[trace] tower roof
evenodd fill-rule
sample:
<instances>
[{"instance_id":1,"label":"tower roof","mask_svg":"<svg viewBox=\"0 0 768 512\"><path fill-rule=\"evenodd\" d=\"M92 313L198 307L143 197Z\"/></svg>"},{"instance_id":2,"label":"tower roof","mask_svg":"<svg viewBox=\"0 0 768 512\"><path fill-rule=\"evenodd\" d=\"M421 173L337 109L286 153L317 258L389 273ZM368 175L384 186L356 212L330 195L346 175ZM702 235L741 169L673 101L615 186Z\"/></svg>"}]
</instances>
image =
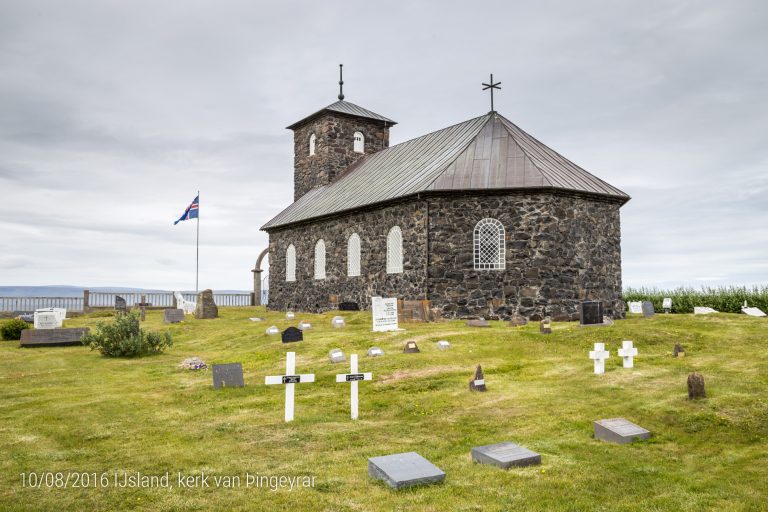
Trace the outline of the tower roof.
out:
<instances>
[{"instance_id":1,"label":"tower roof","mask_svg":"<svg viewBox=\"0 0 768 512\"><path fill-rule=\"evenodd\" d=\"M368 110L348 101L340 100L298 121L287 127L287 129L293 129L327 112L342 114L347 116L358 117L376 121L391 126L397 124L397 122Z\"/></svg>"},{"instance_id":2,"label":"tower roof","mask_svg":"<svg viewBox=\"0 0 768 512\"><path fill-rule=\"evenodd\" d=\"M448 191L529 190L561 190L611 198L623 204L630 199L629 195L596 177L548 147L499 114L491 112L484 115L365 156L358 161L336 181L307 193L262 227L268 229L344 212L421 193Z\"/></svg>"}]
</instances>

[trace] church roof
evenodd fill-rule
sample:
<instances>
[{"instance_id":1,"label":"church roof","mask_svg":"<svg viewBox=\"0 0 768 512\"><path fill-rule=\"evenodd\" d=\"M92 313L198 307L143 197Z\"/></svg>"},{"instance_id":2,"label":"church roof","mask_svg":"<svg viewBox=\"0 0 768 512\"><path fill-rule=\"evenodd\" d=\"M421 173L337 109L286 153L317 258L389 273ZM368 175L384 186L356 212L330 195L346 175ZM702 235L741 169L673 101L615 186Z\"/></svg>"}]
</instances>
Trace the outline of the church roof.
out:
<instances>
[{"instance_id":1,"label":"church roof","mask_svg":"<svg viewBox=\"0 0 768 512\"><path fill-rule=\"evenodd\" d=\"M420 193L447 191L554 189L614 198L624 203L631 199L627 194L591 174L546 146L502 116L494 112L490 113L362 157L339 178L327 185L311 190L263 226L262 229L269 229L385 202Z\"/></svg>"},{"instance_id":2,"label":"church roof","mask_svg":"<svg viewBox=\"0 0 768 512\"><path fill-rule=\"evenodd\" d=\"M287 129L293 129L315 117L327 111L341 114L369 119L381 122L391 126L397 124L396 122L350 102L340 100L298 121L287 127Z\"/></svg>"}]
</instances>

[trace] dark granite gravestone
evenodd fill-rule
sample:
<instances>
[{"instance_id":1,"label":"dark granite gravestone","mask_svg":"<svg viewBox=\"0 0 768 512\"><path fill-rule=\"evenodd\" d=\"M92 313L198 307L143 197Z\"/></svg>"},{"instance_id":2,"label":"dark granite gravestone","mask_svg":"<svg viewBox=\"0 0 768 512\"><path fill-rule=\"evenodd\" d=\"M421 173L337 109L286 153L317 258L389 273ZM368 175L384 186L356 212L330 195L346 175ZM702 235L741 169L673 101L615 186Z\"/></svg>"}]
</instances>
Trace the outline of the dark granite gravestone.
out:
<instances>
[{"instance_id":1,"label":"dark granite gravestone","mask_svg":"<svg viewBox=\"0 0 768 512\"><path fill-rule=\"evenodd\" d=\"M540 323L540 333L545 334L550 334L552 333L551 324L551 320L549 317L545 317Z\"/></svg>"},{"instance_id":2,"label":"dark granite gravestone","mask_svg":"<svg viewBox=\"0 0 768 512\"><path fill-rule=\"evenodd\" d=\"M487 391L487 390L482 369L480 365L477 365L473 378L469 382L469 387L470 391L476 391L483 392Z\"/></svg>"},{"instance_id":3,"label":"dark granite gravestone","mask_svg":"<svg viewBox=\"0 0 768 512\"><path fill-rule=\"evenodd\" d=\"M53 329L25 329L21 331L20 344L21 347L68 346L75 345L81 345L83 336L89 332L89 328L55 328Z\"/></svg>"},{"instance_id":4,"label":"dark granite gravestone","mask_svg":"<svg viewBox=\"0 0 768 512\"><path fill-rule=\"evenodd\" d=\"M689 399L694 400L694 399L705 398L706 396L703 376L700 373L694 372L689 374L687 379L688 395Z\"/></svg>"},{"instance_id":5,"label":"dark granite gravestone","mask_svg":"<svg viewBox=\"0 0 768 512\"><path fill-rule=\"evenodd\" d=\"M395 489L442 482L445 478L445 473L436 466L415 452L402 453L371 458L368 459L368 472L370 477L384 481L391 487Z\"/></svg>"},{"instance_id":6,"label":"dark granite gravestone","mask_svg":"<svg viewBox=\"0 0 768 512\"><path fill-rule=\"evenodd\" d=\"M673 357L684 357L685 355L685 351L683 347L680 343L676 343L674 346L673 351Z\"/></svg>"},{"instance_id":7,"label":"dark granite gravestone","mask_svg":"<svg viewBox=\"0 0 768 512\"><path fill-rule=\"evenodd\" d=\"M184 321L185 317L183 309L164 309L164 323L178 323Z\"/></svg>"},{"instance_id":8,"label":"dark granite gravestone","mask_svg":"<svg viewBox=\"0 0 768 512\"><path fill-rule=\"evenodd\" d=\"M642 304L642 310L644 317L652 317L655 313L654 307L651 301L644 301Z\"/></svg>"},{"instance_id":9,"label":"dark granite gravestone","mask_svg":"<svg viewBox=\"0 0 768 512\"><path fill-rule=\"evenodd\" d=\"M216 390L222 387L244 387L244 381L242 365L241 363L229 363L225 364L213 365L212 370L213 382L213 386Z\"/></svg>"},{"instance_id":10,"label":"dark granite gravestone","mask_svg":"<svg viewBox=\"0 0 768 512\"><path fill-rule=\"evenodd\" d=\"M603 306L601 301L585 301L580 303L580 325L598 325L603 323Z\"/></svg>"},{"instance_id":11,"label":"dark granite gravestone","mask_svg":"<svg viewBox=\"0 0 768 512\"><path fill-rule=\"evenodd\" d=\"M341 302L337 308L341 311L359 311L360 309L358 304L354 302Z\"/></svg>"},{"instance_id":12,"label":"dark granite gravestone","mask_svg":"<svg viewBox=\"0 0 768 512\"><path fill-rule=\"evenodd\" d=\"M198 319L213 319L218 318L218 308L215 303L212 290L206 289L199 293L197 299L195 313L195 317Z\"/></svg>"},{"instance_id":13,"label":"dark granite gravestone","mask_svg":"<svg viewBox=\"0 0 768 512\"><path fill-rule=\"evenodd\" d=\"M419 353L420 351L415 341L408 341L405 346L403 352L404 353Z\"/></svg>"},{"instance_id":14,"label":"dark granite gravestone","mask_svg":"<svg viewBox=\"0 0 768 512\"><path fill-rule=\"evenodd\" d=\"M469 327L490 327L489 322L482 318L480 319L476 319L468 320L465 324Z\"/></svg>"},{"instance_id":15,"label":"dark granite gravestone","mask_svg":"<svg viewBox=\"0 0 768 512\"><path fill-rule=\"evenodd\" d=\"M497 466L503 469L507 469L513 466L521 467L541 464L541 455L516 444L509 442L502 442L494 444L472 448L471 451L472 460L479 463L493 465Z\"/></svg>"},{"instance_id":16,"label":"dark granite gravestone","mask_svg":"<svg viewBox=\"0 0 768 512\"><path fill-rule=\"evenodd\" d=\"M596 439L622 444L626 444L636 440L647 439L651 437L651 432L623 418L614 418L610 419L599 420L594 422L594 435Z\"/></svg>"},{"instance_id":17,"label":"dark granite gravestone","mask_svg":"<svg viewBox=\"0 0 768 512\"><path fill-rule=\"evenodd\" d=\"M510 319L509 324L511 327L515 327L527 325L528 322L526 318L522 316L519 315L515 315Z\"/></svg>"},{"instance_id":18,"label":"dark granite gravestone","mask_svg":"<svg viewBox=\"0 0 768 512\"><path fill-rule=\"evenodd\" d=\"M303 331L294 327L288 327L282 334L282 343L287 343L303 341Z\"/></svg>"},{"instance_id":19,"label":"dark granite gravestone","mask_svg":"<svg viewBox=\"0 0 768 512\"><path fill-rule=\"evenodd\" d=\"M116 311L120 313L127 313L128 310L126 301L123 297L119 296L115 296L115 307L114 305L115 311Z\"/></svg>"}]
</instances>

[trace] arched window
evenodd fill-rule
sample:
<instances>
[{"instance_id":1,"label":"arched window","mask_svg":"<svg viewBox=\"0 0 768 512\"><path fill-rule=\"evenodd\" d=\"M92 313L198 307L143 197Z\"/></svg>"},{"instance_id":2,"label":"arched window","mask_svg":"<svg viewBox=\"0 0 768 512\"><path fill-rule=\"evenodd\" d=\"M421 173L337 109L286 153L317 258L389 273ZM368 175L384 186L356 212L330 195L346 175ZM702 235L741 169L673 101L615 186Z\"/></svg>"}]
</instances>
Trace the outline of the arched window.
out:
<instances>
[{"instance_id":1,"label":"arched window","mask_svg":"<svg viewBox=\"0 0 768 512\"><path fill-rule=\"evenodd\" d=\"M286 267L285 272L287 282L291 282L295 281L296 257L296 251L294 245L290 244L286 250L285 263Z\"/></svg>"},{"instance_id":2,"label":"arched window","mask_svg":"<svg viewBox=\"0 0 768 512\"><path fill-rule=\"evenodd\" d=\"M349 237L348 242L347 255L348 271L347 275L350 277L361 276L361 241L359 236L355 232Z\"/></svg>"},{"instance_id":3,"label":"arched window","mask_svg":"<svg viewBox=\"0 0 768 512\"><path fill-rule=\"evenodd\" d=\"M315 155L316 137L317 136L313 133L310 137L309 142L309 155L311 156Z\"/></svg>"},{"instance_id":4,"label":"arched window","mask_svg":"<svg viewBox=\"0 0 768 512\"><path fill-rule=\"evenodd\" d=\"M324 241L325 240L319 239L315 246L314 276L315 279L326 279L326 249Z\"/></svg>"},{"instance_id":5,"label":"arched window","mask_svg":"<svg viewBox=\"0 0 768 512\"><path fill-rule=\"evenodd\" d=\"M355 153L364 153L364 141L365 143L364 137L362 133L358 131L354 133L354 143L353 148Z\"/></svg>"},{"instance_id":6,"label":"arched window","mask_svg":"<svg viewBox=\"0 0 768 512\"><path fill-rule=\"evenodd\" d=\"M389 232L387 238L387 273L403 273L403 258L402 235L401 229L397 226L394 226Z\"/></svg>"},{"instance_id":7,"label":"arched window","mask_svg":"<svg viewBox=\"0 0 768 512\"><path fill-rule=\"evenodd\" d=\"M505 231L503 225L497 219L485 218L477 223L474 230L474 266L475 270L505 270Z\"/></svg>"}]
</instances>

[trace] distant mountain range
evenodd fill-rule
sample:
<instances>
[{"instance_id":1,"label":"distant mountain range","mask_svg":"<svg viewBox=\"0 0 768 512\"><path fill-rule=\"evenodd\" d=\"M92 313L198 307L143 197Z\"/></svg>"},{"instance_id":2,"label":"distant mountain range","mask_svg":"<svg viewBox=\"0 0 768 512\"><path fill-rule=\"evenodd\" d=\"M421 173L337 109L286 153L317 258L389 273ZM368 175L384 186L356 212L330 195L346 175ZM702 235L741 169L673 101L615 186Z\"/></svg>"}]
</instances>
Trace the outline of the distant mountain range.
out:
<instances>
[{"instance_id":1,"label":"distant mountain range","mask_svg":"<svg viewBox=\"0 0 768 512\"><path fill-rule=\"evenodd\" d=\"M153 293L169 291L169 290L146 289L126 287L89 287L62 285L51 285L49 286L0 286L0 296L11 297L77 297L82 296L84 288L97 292L117 292L128 293L132 292L143 293ZM249 293L251 290L213 290L218 293ZM187 290L170 290L175 291L190 292Z\"/></svg>"}]
</instances>

